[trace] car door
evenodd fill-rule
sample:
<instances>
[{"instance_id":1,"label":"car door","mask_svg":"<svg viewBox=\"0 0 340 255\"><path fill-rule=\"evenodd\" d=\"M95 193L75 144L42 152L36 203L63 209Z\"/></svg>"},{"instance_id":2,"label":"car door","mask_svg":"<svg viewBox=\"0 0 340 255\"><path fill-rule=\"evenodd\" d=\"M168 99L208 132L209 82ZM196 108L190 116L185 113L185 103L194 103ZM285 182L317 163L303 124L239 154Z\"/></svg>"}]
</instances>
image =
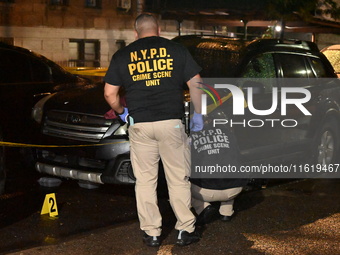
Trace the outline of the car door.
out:
<instances>
[{"instance_id":1,"label":"car door","mask_svg":"<svg viewBox=\"0 0 340 255\"><path fill-rule=\"evenodd\" d=\"M5 132L4 136L13 141L19 141L15 138L29 128L28 124L30 120L30 116L31 110L37 100L34 97L35 94L51 91L53 84L51 76L51 71L47 65L35 58L26 54L9 49L0 49L0 83L1 105L1 123L3 128L8 128L14 132Z\"/></svg>"},{"instance_id":2,"label":"car door","mask_svg":"<svg viewBox=\"0 0 340 255\"><path fill-rule=\"evenodd\" d=\"M282 141L285 145L285 151L289 153L298 155L306 151L306 150L312 141L309 133L312 117L317 109L317 104L319 92L318 88L314 86L312 82L314 78L312 70L307 60L307 56L304 54L281 52L283 53L275 53L274 56L278 65L279 71L279 77L284 78L280 83L280 90L284 89L301 89L301 91L308 90L311 97L307 102L303 103L301 109L296 104L292 103L285 104L286 112L284 118L295 120L296 126L293 128L284 128L280 134ZM300 92L294 93L291 92L286 94L286 99L282 100L294 100L295 103L307 97L308 96Z\"/></svg>"},{"instance_id":3,"label":"car door","mask_svg":"<svg viewBox=\"0 0 340 255\"><path fill-rule=\"evenodd\" d=\"M280 119L279 105L277 105L279 96L277 85L277 73L275 60L271 52L259 54L251 58L246 65L241 75L239 86L243 89L245 97L247 101L247 105L244 116L233 116L233 120L237 123L244 123L233 125L238 142L241 154L241 158L243 162L251 162L264 161L269 162L276 159L277 155L281 155L282 145L282 140L281 135L282 129ZM266 109L272 113L262 115ZM249 88L253 89L251 94ZM256 113L261 110L261 114Z\"/></svg>"}]
</instances>

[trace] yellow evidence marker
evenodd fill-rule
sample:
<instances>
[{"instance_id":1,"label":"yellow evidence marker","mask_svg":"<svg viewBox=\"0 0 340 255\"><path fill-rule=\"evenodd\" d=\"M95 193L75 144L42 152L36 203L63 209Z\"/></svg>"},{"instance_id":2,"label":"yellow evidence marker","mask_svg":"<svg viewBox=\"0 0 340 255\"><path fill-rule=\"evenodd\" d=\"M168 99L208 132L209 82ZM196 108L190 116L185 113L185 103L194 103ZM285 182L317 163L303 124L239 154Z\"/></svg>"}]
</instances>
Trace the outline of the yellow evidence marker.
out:
<instances>
[{"instance_id":1,"label":"yellow evidence marker","mask_svg":"<svg viewBox=\"0 0 340 255\"><path fill-rule=\"evenodd\" d=\"M50 217L54 217L58 216L57 202L56 201L55 193L49 193L51 194L46 194L44 202L42 207L41 214L41 215L46 214L48 213Z\"/></svg>"}]
</instances>

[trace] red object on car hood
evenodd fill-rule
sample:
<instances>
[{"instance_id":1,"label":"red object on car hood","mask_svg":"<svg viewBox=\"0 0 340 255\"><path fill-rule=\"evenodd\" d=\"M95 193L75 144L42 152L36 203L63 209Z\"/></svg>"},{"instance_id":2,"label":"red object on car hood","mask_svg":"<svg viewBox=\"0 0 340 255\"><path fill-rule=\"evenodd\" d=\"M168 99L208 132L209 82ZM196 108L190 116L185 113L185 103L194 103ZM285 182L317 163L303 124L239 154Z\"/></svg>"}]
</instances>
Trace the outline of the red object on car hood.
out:
<instances>
[{"instance_id":1,"label":"red object on car hood","mask_svg":"<svg viewBox=\"0 0 340 255\"><path fill-rule=\"evenodd\" d=\"M114 119L119 118L118 114L117 116L114 110L112 109L110 110L104 114L104 118L107 119ZM125 108L126 106L126 102L125 97L121 97L120 100L121 106L122 104Z\"/></svg>"},{"instance_id":2,"label":"red object on car hood","mask_svg":"<svg viewBox=\"0 0 340 255\"><path fill-rule=\"evenodd\" d=\"M111 110L110 110L104 114L104 118L107 119L113 119L118 118L118 117L112 108Z\"/></svg>"}]
</instances>

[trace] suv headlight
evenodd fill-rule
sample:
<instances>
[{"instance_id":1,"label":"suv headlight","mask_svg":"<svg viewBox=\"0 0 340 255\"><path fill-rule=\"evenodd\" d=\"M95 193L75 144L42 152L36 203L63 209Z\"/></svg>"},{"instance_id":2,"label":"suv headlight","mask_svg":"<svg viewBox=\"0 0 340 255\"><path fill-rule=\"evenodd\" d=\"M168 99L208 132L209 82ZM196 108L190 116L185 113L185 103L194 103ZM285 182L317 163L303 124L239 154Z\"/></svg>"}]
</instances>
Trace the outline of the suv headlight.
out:
<instances>
[{"instance_id":1,"label":"suv headlight","mask_svg":"<svg viewBox=\"0 0 340 255\"><path fill-rule=\"evenodd\" d=\"M40 100L36 103L32 110L31 116L36 122L40 124L42 122L43 112L43 108L46 102L57 93L53 93L55 94L51 94L47 96L46 96Z\"/></svg>"},{"instance_id":2,"label":"suv headlight","mask_svg":"<svg viewBox=\"0 0 340 255\"><path fill-rule=\"evenodd\" d=\"M114 133L114 135L127 135L127 125L125 122L125 124L117 129Z\"/></svg>"},{"instance_id":3,"label":"suv headlight","mask_svg":"<svg viewBox=\"0 0 340 255\"><path fill-rule=\"evenodd\" d=\"M118 136L127 135L127 124L121 125L121 122L117 120L108 130L103 137L104 138L106 138L112 136Z\"/></svg>"}]
</instances>

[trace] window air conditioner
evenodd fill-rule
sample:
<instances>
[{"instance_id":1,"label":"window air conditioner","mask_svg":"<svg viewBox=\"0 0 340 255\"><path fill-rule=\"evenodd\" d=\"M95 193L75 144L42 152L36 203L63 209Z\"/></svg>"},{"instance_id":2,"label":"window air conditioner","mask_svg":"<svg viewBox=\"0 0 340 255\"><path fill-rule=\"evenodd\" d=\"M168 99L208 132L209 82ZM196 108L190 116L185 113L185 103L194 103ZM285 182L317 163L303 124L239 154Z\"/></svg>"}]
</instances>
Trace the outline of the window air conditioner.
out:
<instances>
[{"instance_id":1,"label":"window air conditioner","mask_svg":"<svg viewBox=\"0 0 340 255\"><path fill-rule=\"evenodd\" d=\"M129 10L131 7L131 0L118 0L117 3L117 8L122 9Z\"/></svg>"}]
</instances>

